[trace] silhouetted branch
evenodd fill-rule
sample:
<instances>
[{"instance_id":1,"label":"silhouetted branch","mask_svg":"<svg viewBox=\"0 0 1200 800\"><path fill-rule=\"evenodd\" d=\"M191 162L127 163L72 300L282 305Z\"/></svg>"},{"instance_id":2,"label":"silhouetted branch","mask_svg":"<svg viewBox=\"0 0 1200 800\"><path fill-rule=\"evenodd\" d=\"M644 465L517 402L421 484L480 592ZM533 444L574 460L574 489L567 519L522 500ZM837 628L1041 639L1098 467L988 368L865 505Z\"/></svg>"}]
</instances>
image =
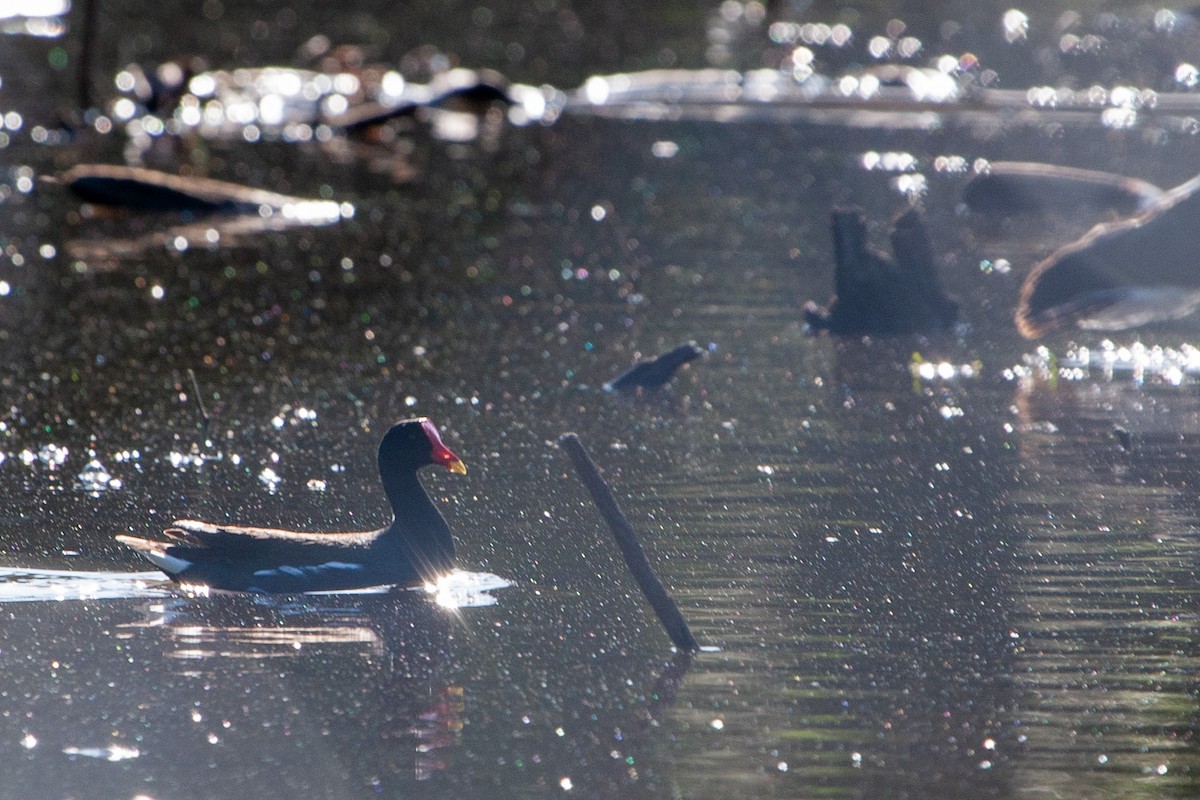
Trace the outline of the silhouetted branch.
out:
<instances>
[{"instance_id":1,"label":"silhouetted branch","mask_svg":"<svg viewBox=\"0 0 1200 800\"><path fill-rule=\"evenodd\" d=\"M681 650L696 651L699 646L673 600L651 567L628 519L621 510L614 496L576 434L567 432L559 438L558 443L568 454L581 480L613 534L632 574L664 626L673 643Z\"/></svg>"}]
</instances>

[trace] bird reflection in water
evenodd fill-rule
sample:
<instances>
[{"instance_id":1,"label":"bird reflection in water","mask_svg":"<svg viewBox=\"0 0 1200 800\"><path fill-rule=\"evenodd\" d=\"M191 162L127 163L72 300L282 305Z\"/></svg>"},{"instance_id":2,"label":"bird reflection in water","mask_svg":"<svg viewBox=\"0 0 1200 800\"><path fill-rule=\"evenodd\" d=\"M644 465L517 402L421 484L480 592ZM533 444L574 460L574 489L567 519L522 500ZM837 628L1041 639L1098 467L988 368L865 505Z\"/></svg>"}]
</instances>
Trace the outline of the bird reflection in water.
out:
<instances>
[{"instance_id":1,"label":"bird reflection in water","mask_svg":"<svg viewBox=\"0 0 1200 800\"><path fill-rule=\"evenodd\" d=\"M327 740L360 747L364 733L385 743L384 747L341 753L345 762L365 765L381 784L391 781L424 781L452 767L449 753L460 745L466 706L465 689L454 677L454 640L463 630L462 610L497 602L491 592L511 585L499 576L456 570L432 585L414 590L384 589L354 593L273 596L214 593L210 596L175 596L147 601L142 620L118 627L118 638L131 639L159 629L167 656L178 665L177 672L227 683L232 679L245 684L250 695L260 676L272 676L286 662L287 695L297 700L314 727L347 729ZM349 669L352 679L331 683L330 675ZM380 753L380 764L362 764L366 753Z\"/></svg>"},{"instance_id":2,"label":"bird reflection in water","mask_svg":"<svg viewBox=\"0 0 1200 800\"><path fill-rule=\"evenodd\" d=\"M414 777L419 781L429 780L436 773L448 769L448 762L436 754L440 750L456 747L460 742L464 723L465 701L463 687L450 685L442 688L428 708L420 714L409 732L417 737Z\"/></svg>"},{"instance_id":3,"label":"bird reflection in water","mask_svg":"<svg viewBox=\"0 0 1200 800\"><path fill-rule=\"evenodd\" d=\"M498 600L491 592L512 586L510 582L494 574L454 570L415 590L383 586L360 590L298 595L245 595L238 593L209 593L207 587L181 585L184 596L176 594L146 606L147 618L126 628L167 628L176 643L247 645L247 650L210 649L194 652L179 649L170 653L173 658L191 658L217 655L250 658L270 657L280 645L294 652L309 644L368 643L375 654L392 653L406 646L403 622L408 614L429 615L431 624L442 618L456 618L461 609L494 605ZM134 577L154 573L130 573Z\"/></svg>"}]
</instances>

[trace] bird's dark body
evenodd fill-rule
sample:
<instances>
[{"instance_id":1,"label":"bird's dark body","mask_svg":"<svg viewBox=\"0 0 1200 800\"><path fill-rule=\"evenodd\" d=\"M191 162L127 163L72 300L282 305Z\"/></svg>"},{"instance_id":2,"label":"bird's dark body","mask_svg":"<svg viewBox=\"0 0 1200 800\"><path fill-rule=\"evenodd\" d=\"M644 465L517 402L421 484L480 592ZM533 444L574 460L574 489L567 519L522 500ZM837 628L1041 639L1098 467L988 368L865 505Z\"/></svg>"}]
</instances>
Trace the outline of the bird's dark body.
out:
<instances>
[{"instance_id":1,"label":"bird's dark body","mask_svg":"<svg viewBox=\"0 0 1200 800\"><path fill-rule=\"evenodd\" d=\"M165 542L122 536L118 540L137 549L179 583L204 585L212 589L272 593L346 590L385 585L413 585L430 581L454 567L454 544L448 525L417 479L418 468L439 463L454 471L464 472L461 462L442 444L435 427L426 419L399 422L386 433L379 450L380 475L395 518L388 526L374 531L326 533L214 524L183 519L164 531Z\"/></svg>"}]
</instances>

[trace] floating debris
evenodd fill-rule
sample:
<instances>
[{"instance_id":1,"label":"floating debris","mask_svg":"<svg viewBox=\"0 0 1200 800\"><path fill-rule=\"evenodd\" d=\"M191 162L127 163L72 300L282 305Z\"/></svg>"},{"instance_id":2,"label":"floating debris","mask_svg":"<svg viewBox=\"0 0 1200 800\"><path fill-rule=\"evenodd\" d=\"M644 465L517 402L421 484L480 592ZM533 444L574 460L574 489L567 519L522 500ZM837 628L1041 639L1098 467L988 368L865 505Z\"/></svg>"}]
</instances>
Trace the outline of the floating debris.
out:
<instances>
[{"instance_id":1,"label":"floating debris","mask_svg":"<svg viewBox=\"0 0 1200 800\"><path fill-rule=\"evenodd\" d=\"M194 397L201 419L201 424L204 428L208 425L210 418L203 400L203 394L200 388L194 369L189 367L187 371Z\"/></svg>"},{"instance_id":2,"label":"floating debris","mask_svg":"<svg viewBox=\"0 0 1200 800\"><path fill-rule=\"evenodd\" d=\"M861 209L834 209L832 216L835 261L835 296L827 310L810 301L804 307L805 320L812 328L842 335L865 334L901 334L947 330L955 323L958 305L943 293L937 273L932 249L924 223L916 209L910 209L896 218L891 235L894 259L868 245L866 224Z\"/></svg>"},{"instance_id":3,"label":"floating debris","mask_svg":"<svg viewBox=\"0 0 1200 800\"><path fill-rule=\"evenodd\" d=\"M1119 425L1114 425L1111 432L1112 436L1117 440L1119 448L1124 452L1131 452L1134 446L1133 439L1133 435L1126 429Z\"/></svg>"},{"instance_id":4,"label":"floating debris","mask_svg":"<svg viewBox=\"0 0 1200 800\"><path fill-rule=\"evenodd\" d=\"M1188 91L1161 92L1133 85L1036 86L1020 89L996 88L997 73L981 65L974 54L943 54L930 59L931 66L897 63L864 64L866 59L853 59L842 72L821 72L812 46L817 38L829 39L830 26L823 38L798 35L810 24L779 23L771 26L773 40L805 41L782 57L780 67L739 72L731 69L665 69L592 76L567 96L562 112L630 119L689 119L725 122L736 120L807 120L851 127L929 130L955 120L1017 126L1067 124L1123 130L1149 123L1184 132L1192 131L1200 107L1200 97ZM872 37L863 56L876 59L907 58L920 54L923 44L912 36L899 37ZM1188 89L1199 80L1195 66L1183 63L1174 72L1173 79Z\"/></svg>"},{"instance_id":5,"label":"floating debris","mask_svg":"<svg viewBox=\"0 0 1200 800\"><path fill-rule=\"evenodd\" d=\"M654 390L660 388L672 379L677 371L685 364L703 356L705 351L692 342L688 342L679 346L668 352L648 361L642 361L612 381L604 385L605 390L616 392L639 392L645 390Z\"/></svg>"},{"instance_id":6,"label":"floating debris","mask_svg":"<svg viewBox=\"0 0 1200 800\"><path fill-rule=\"evenodd\" d=\"M66 243L64 251L79 271L109 271L119 268L126 259L157 251L181 253L193 248L207 250L228 249L255 244L259 236L268 232L283 231L296 227L317 227L331 224L354 216L354 207L348 203L340 203L340 215L335 218L329 212L333 210L319 202L312 206L292 206L285 209L287 215L264 208L257 214L203 216L198 220L127 238L112 237L71 239ZM156 299L162 299L160 287L153 287L151 293Z\"/></svg>"},{"instance_id":7,"label":"floating debris","mask_svg":"<svg viewBox=\"0 0 1200 800\"><path fill-rule=\"evenodd\" d=\"M299 198L210 179L177 176L146 169L113 165L79 165L55 177L44 177L42 181L66 185L87 203L150 212L172 212L183 215L183 223L128 238L109 236L68 240L63 251L82 270L104 271L118 268L127 258L162 249L179 253L195 247L211 250L238 246L265 232L283 230L299 226L318 227L354 217L355 209L351 203Z\"/></svg>"}]
</instances>

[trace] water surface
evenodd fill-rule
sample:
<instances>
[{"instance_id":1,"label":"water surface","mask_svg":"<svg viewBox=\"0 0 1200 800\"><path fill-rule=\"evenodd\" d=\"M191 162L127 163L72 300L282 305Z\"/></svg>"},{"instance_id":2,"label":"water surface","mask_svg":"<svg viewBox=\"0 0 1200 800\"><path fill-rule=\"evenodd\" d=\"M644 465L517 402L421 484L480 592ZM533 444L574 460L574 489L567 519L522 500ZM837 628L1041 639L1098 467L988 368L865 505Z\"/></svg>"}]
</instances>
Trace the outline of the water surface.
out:
<instances>
[{"instance_id":1,"label":"water surface","mask_svg":"<svg viewBox=\"0 0 1200 800\"><path fill-rule=\"evenodd\" d=\"M332 150L318 142L158 139L146 163L353 205L354 214L332 226L239 230L217 220L180 240L179 219L93 216L40 177L80 161L122 162L128 147L122 132L34 139L72 105L74 29L64 38L4 37L0 110L11 111L0 170L0 455L0 567L45 580L52 598L9 597L0 644L0 756L6 796L167 798L255 796L606 797L1190 797L1197 791L1197 463L1200 417L1192 375L1071 366L1072 344L1178 348L1197 339L1194 319L1134 332L1019 340L1011 320L1020 280L1035 260L1096 222L1095 211L1010 220L972 218L958 206L965 173L933 168L939 157L1039 160L1122 172L1171 186L1200 166L1196 139L1146 113L1128 129L1091 117L930 117L885 127L796 117L644 119L568 113L552 125L499 126L490 138L454 144L417 129L398 149ZM296 50L317 33L398 65L427 43L471 66L493 66L524 83L577 87L590 75L665 66L777 67L787 47L734 8L450 4L436 14L364 4L342 15L289 3L243 9L212 2L186 27L190 6L106 4L97 56L109 76L125 65L203 53L212 67L297 63ZM178 517L332 530L375 526L385 520L373 449L391 421L416 413L432 416L471 472L425 478L456 534L462 569L499 576L493 604L440 603L419 593L302 598L194 597L153 586L109 593L61 577L145 570L113 534L152 535ZM864 207L878 243L915 186L964 325L946 336L842 340L805 334L800 307L832 292L829 208L849 202ZM1140 6L1120 5L1111 22L1088 5L1068 30L1105 36L1112 49L1040 58L1067 8L1029 10L1031 39L1005 41L1001 8L929 4L904 9L927 57L973 51L1011 89L1045 81L1134 85L1186 92L1173 75L1197 40L1187 17L1165 38ZM570 429L592 450L707 652L677 656L639 594L555 440ZM599 388L634 361L690 339L709 350L658 397L624 398ZM847 70L898 13L791 4L794 19L851 25L857 50L816 49L823 70Z\"/></svg>"}]
</instances>

